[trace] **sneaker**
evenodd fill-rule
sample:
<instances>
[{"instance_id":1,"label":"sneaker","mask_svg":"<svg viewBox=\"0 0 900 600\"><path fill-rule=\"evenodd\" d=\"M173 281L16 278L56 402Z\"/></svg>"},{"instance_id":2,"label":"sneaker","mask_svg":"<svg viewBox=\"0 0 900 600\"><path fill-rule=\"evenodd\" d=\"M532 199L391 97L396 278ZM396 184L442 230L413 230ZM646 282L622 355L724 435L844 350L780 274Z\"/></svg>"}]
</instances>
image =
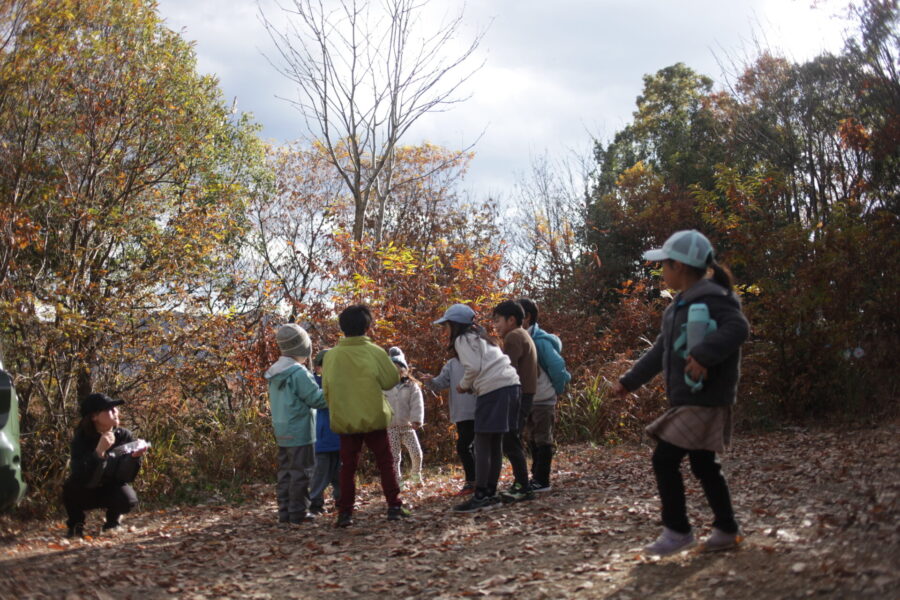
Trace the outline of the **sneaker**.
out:
<instances>
[{"instance_id":1,"label":"sneaker","mask_svg":"<svg viewBox=\"0 0 900 600\"><path fill-rule=\"evenodd\" d=\"M407 508L403 506L396 506L392 507L389 507L387 513L387 521L396 521L407 518L411 516L411 511Z\"/></svg>"},{"instance_id":2,"label":"sneaker","mask_svg":"<svg viewBox=\"0 0 900 600\"><path fill-rule=\"evenodd\" d=\"M475 494L468 500L453 507L452 511L458 513L468 513L494 509L499 503L497 497L486 495L482 496Z\"/></svg>"},{"instance_id":3,"label":"sneaker","mask_svg":"<svg viewBox=\"0 0 900 600\"><path fill-rule=\"evenodd\" d=\"M543 493L548 492L552 489L550 484L544 484L535 480L531 480L529 483L529 487L532 492L539 493Z\"/></svg>"},{"instance_id":4,"label":"sneaker","mask_svg":"<svg viewBox=\"0 0 900 600\"><path fill-rule=\"evenodd\" d=\"M307 512L297 516L290 517L290 523L296 525L314 521L315 519L315 515L309 512Z\"/></svg>"},{"instance_id":5,"label":"sneaker","mask_svg":"<svg viewBox=\"0 0 900 600\"><path fill-rule=\"evenodd\" d=\"M524 486L517 482L516 482L507 491L501 492L500 496L503 502L508 503L530 500L534 498L534 493L528 486Z\"/></svg>"},{"instance_id":6,"label":"sneaker","mask_svg":"<svg viewBox=\"0 0 900 600\"><path fill-rule=\"evenodd\" d=\"M312 515L316 516L321 515L325 513L325 509L324 506L316 505L311 505L309 509L309 513Z\"/></svg>"},{"instance_id":7,"label":"sneaker","mask_svg":"<svg viewBox=\"0 0 900 600\"><path fill-rule=\"evenodd\" d=\"M68 527L66 535L67 538L84 538L84 523L77 523Z\"/></svg>"},{"instance_id":8,"label":"sneaker","mask_svg":"<svg viewBox=\"0 0 900 600\"><path fill-rule=\"evenodd\" d=\"M339 513L337 519L335 523L335 528L344 528L353 525L353 519L351 513Z\"/></svg>"},{"instance_id":9,"label":"sneaker","mask_svg":"<svg viewBox=\"0 0 900 600\"><path fill-rule=\"evenodd\" d=\"M727 533L717 528L713 528L711 533L701 545L700 550L704 552L710 552L726 550L736 548L744 540L739 532L731 534Z\"/></svg>"},{"instance_id":10,"label":"sneaker","mask_svg":"<svg viewBox=\"0 0 900 600\"><path fill-rule=\"evenodd\" d=\"M666 527L664 527L660 536L651 544L645 547L644 551L649 554L660 556L667 556L688 548L694 544L694 538L691 532L684 534L679 533Z\"/></svg>"},{"instance_id":11,"label":"sneaker","mask_svg":"<svg viewBox=\"0 0 900 600\"><path fill-rule=\"evenodd\" d=\"M456 496L464 496L472 494L475 492L475 484L472 482L467 482L459 491L454 494Z\"/></svg>"}]
</instances>

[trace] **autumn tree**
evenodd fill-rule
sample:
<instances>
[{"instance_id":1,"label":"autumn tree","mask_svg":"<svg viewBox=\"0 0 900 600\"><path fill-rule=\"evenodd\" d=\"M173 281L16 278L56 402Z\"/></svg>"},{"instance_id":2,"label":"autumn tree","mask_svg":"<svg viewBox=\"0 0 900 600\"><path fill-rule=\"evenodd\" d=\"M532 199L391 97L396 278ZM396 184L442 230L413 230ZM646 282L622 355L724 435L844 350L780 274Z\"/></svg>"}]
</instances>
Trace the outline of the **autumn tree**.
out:
<instances>
[{"instance_id":1,"label":"autumn tree","mask_svg":"<svg viewBox=\"0 0 900 600\"><path fill-rule=\"evenodd\" d=\"M451 48L462 32L462 15L455 16L431 31L424 26L425 13L432 8L428 1L400 0L372 3L359 0L341 0L333 10L314 0L293 0L276 15L261 15L280 57L280 71L297 85L298 98L291 100L302 115L311 136L320 139L332 165L352 198L354 209L352 239L362 241L368 217L375 215L370 231L377 244L384 240L384 217L388 201L396 189L413 181L398 168L396 152L401 139L418 120L430 112L442 111L463 100L462 87L478 67L470 64L481 39L479 34L458 52Z\"/></svg>"},{"instance_id":2,"label":"autumn tree","mask_svg":"<svg viewBox=\"0 0 900 600\"><path fill-rule=\"evenodd\" d=\"M239 254L246 222L244 211L247 198L265 176L261 169L262 148L247 117L231 115L212 76L198 76L192 46L162 24L153 2L111 2L99 0L16 1L3 3L4 44L0 58L0 155L5 166L0 173L0 213L4 238L0 288L3 340L9 365L16 372L26 421L36 415L32 400L41 400L40 413L66 425L73 402L99 384L106 392L119 393L157 382L189 358L208 359L215 328L205 326L212 309L223 314L241 294L236 278L223 278L220 268Z\"/></svg>"}]
</instances>

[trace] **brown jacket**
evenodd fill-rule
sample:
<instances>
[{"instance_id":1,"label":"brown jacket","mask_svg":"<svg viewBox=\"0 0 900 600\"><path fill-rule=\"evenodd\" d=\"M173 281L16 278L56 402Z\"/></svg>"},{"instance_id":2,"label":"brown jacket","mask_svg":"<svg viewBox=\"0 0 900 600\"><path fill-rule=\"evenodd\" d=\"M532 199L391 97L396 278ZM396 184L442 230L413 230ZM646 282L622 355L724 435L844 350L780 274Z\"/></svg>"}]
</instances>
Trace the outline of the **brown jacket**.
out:
<instances>
[{"instance_id":1,"label":"brown jacket","mask_svg":"<svg viewBox=\"0 0 900 600\"><path fill-rule=\"evenodd\" d=\"M517 371L521 384L522 394L535 394L537 386L538 367L537 352L533 340L527 331L521 327L517 327L506 334L503 341L504 352L509 358L512 365Z\"/></svg>"}]
</instances>

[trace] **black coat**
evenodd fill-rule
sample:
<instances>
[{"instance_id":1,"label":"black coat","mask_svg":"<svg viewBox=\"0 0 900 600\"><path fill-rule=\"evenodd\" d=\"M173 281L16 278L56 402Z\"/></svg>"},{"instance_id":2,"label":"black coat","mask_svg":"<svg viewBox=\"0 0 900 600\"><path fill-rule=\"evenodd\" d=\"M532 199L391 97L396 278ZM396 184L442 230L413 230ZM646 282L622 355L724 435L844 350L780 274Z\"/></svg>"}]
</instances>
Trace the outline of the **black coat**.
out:
<instances>
[{"instance_id":1,"label":"black coat","mask_svg":"<svg viewBox=\"0 0 900 600\"><path fill-rule=\"evenodd\" d=\"M68 481L90 489L104 486L129 483L134 480L141 466L141 458L135 458L130 455L112 456L109 450L135 440L133 436L129 430L124 428L114 428L115 442L102 458L97 455L96 448L100 438L100 434L95 432L86 435L83 430L79 428L74 435L71 446L71 473Z\"/></svg>"},{"instance_id":2,"label":"black coat","mask_svg":"<svg viewBox=\"0 0 900 600\"><path fill-rule=\"evenodd\" d=\"M735 404L741 357L741 345L749 336L749 325L741 310L740 300L737 295L708 279L703 279L684 292L678 294L663 315L661 332L650 350L645 353L619 381L629 391L639 388L663 370L668 398L672 406L685 405L714 406ZM685 359L671 349L687 320L690 304L702 302L708 305L711 318L717 322L717 330L707 335L691 352L694 359L709 370L701 390L694 394L685 382Z\"/></svg>"}]
</instances>

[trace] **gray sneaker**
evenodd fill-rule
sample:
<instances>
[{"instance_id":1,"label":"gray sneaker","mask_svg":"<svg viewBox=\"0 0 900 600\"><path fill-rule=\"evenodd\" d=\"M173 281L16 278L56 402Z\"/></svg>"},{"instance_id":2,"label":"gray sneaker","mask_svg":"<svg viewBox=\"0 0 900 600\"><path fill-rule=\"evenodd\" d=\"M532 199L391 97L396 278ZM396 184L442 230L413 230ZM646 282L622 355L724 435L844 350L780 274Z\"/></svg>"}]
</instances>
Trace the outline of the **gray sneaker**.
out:
<instances>
[{"instance_id":1,"label":"gray sneaker","mask_svg":"<svg viewBox=\"0 0 900 600\"><path fill-rule=\"evenodd\" d=\"M660 536L651 544L645 547L644 551L649 554L660 556L665 556L673 554L690 547L694 544L694 538L691 532L683 534L674 531L668 528L664 527Z\"/></svg>"},{"instance_id":2,"label":"gray sneaker","mask_svg":"<svg viewBox=\"0 0 900 600\"><path fill-rule=\"evenodd\" d=\"M736 548L743 540L740 532L729 534L717 528L713 528L711 533L701 545L700 547L703 552L710 552L726 550Z\"/></svg>"}]
</instances>

